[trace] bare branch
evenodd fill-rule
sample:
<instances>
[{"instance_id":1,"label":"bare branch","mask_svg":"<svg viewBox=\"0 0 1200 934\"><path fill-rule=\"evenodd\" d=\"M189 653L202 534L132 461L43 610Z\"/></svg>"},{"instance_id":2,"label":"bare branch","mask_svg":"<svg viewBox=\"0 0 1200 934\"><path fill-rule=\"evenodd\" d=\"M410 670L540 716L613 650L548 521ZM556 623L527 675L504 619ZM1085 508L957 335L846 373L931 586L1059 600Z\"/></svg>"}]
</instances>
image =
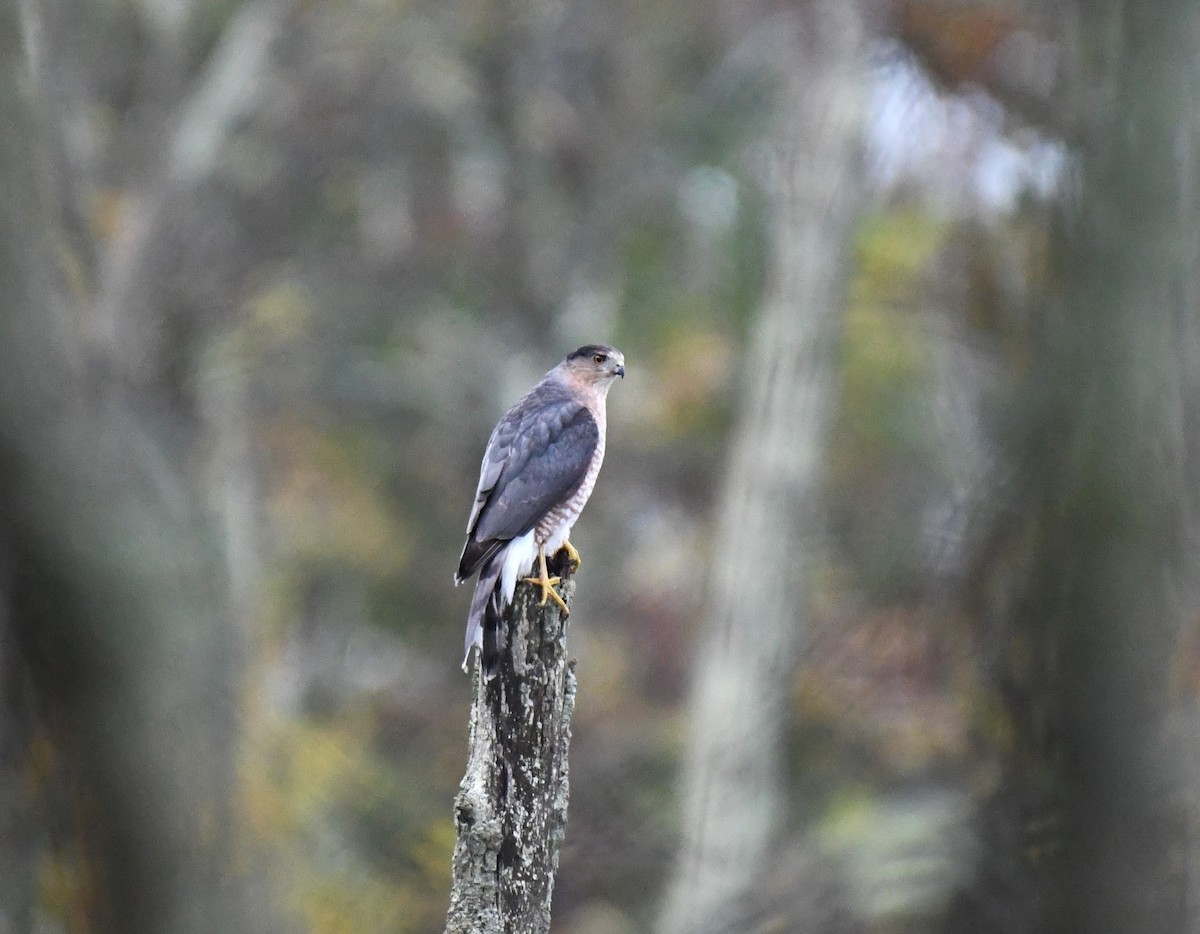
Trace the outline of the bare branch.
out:
<instances>
[{"instance_id":1,"label":"bare branch","mask_svg":"<svg viewBox=\"0 0 1200 934\"><path fill-rule=\"evenodd\" d=\"M168 134L159 169L140 191L130 192L127 226L123 236L116 238L101 263L94 319L96 345L128 375L144 371L152 361L155 330L147 320L148 294L155 280L150 267L175 198L201 184L213 173L219 155L237 126L256 106L269 64L269 51L291 8L290 0L258 0L245 6L233 17L193 92L182 102L174 130Z\"/></svg>"},{"instance_id":2,"label":"bare branch","mask_svg":"<svg viewBox=\"0 0 1200 934\"><path fill-rule=\"evenodd\" d=\"M232 20L220 44L213 52L203 78L190 98L184 104L178 126L171 143L168 164L168 177L176 185L195 185L210 174L220 151L239 121L251 112L261 93L271 45L279 32L290 4L282 0L259 0L242 8Z\"/></svg>"}]
</instances>

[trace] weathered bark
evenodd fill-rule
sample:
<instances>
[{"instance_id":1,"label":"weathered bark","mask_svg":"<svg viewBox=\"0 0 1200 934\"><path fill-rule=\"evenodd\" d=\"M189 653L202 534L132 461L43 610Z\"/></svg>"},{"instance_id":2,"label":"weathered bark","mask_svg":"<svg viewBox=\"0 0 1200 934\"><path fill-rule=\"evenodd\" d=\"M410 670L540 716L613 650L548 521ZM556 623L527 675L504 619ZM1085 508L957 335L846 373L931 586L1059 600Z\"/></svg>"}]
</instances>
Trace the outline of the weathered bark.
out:
<instances>
[{"instance_id":1,"label":"weathered bark","mask_svg":"<svg viewBox=\"0 0 1200 934\"><path fill-rule=\"evenodd\" d=\"M773 274L745 370L753 378L733 440L720 501L712 582L690 708L691 733L685 770L684 834L680 859L659 929L665 933L736 930L740 910L766 866L786 814L780 759L791 681L804 637L810 561L816 530L818 487L833 394L834 365L861 189L859 158L865 82L863 57L864 29L858 5L839 1L807 4L800 13L780 18L774 35L787 35L778 65L783 71L777 130L763 153L775 212Z\"/></svg>"},{"instance_id":2,"label":"weathered bark","mask_svg":"<svg viewBox=\"0 0 1200 934\"><path fill-rule=\"evenodd\" d=\"M539 934L549 931L552 890L566 823L568 796L568 751L576 685L573 662L568 661L565 642L566 618L553 602L539 607L539 592L529 584L519 584L513 602L505 614L505 645L494 677L486 682L477 659L474 668L468 763L455 803L457 841L453 858L453 880L446 934ZM563 576L561 594L569 604L574 585L565 566L550 571Z\"/></svg>"}]
</instances>

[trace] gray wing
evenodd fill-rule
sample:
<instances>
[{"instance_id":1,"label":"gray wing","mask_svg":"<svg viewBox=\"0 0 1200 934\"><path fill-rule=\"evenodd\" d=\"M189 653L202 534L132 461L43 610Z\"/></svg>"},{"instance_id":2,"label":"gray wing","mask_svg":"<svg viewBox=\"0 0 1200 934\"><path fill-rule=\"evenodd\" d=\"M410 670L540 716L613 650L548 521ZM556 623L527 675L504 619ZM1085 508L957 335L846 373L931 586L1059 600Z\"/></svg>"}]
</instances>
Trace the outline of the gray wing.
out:
<instances>
[{"instance_id":1,"label":"gray wing","mask_svg":"<svg viewBox=\"0 0 1200 934\"><path fill-rule=\"evenodd\" d=\"M468 523L467 540L455 579L460 582L468 578L501 549L506 542L529 531L550 509L569 498L583 481L599 443L599 428L589 410L563 393L540 393L535 389L497 424L485 452L478 490Z\"/></svg>"}]
</instances>

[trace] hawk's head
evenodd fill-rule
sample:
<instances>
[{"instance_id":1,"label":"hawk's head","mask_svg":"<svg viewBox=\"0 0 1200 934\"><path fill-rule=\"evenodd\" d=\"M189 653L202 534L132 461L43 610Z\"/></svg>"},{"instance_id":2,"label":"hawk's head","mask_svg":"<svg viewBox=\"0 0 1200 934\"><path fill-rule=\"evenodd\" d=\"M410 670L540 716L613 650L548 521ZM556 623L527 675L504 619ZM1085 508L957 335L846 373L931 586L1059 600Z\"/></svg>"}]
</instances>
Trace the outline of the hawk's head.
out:
<instances>
[{"instance_id":1,"label":"hawk's head","mask_svg":"<svg viewBox=\"0 0 1200 934\"><path fill-rule=\"evenodd\" d=\"M607 386L617 377L625 377L624 354L611 346L603 344L587 344L568 354L562 365L579 381L586 384Z\"/></svg>"}]
</instances>

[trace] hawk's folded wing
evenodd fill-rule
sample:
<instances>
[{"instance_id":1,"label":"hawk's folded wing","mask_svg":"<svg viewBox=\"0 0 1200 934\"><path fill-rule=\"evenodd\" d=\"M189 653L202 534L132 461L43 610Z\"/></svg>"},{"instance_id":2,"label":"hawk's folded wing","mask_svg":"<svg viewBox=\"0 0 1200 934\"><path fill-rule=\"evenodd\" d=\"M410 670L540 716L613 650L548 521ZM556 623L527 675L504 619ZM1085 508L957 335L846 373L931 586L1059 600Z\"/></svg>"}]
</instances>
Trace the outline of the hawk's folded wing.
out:
<instances>
[{"instance_id":1,"label":"hawk's folded wing","mask_svg":"<svg viewBox=\"0 0 1200 934\"><path fill-rule=\"evenodd\" d=\"M553 509L568 502L584 480L599 443L599 429L594 417L586 408L563 393L530 394L497 425L485 451L479 485L468 524L467 539L456 576L458 582L468 578L501 549L506 542L529 531Z\"/></svg>"}]
</instances>

